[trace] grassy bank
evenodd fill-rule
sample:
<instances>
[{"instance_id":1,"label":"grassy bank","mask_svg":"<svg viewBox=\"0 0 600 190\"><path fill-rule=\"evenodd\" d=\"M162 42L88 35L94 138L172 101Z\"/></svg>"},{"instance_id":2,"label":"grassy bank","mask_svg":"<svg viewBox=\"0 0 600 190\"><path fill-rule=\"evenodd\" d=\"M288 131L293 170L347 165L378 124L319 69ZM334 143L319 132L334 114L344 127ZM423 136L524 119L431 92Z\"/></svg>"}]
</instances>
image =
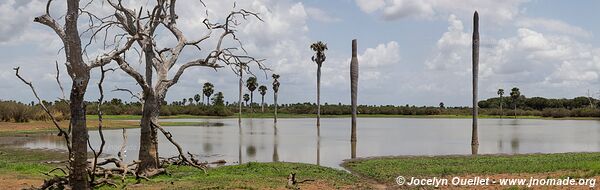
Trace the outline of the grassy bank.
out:
<instances>
[{"instance_id":1,"label":"grassy bank","mask_svg":"<svg viewBox=\"0 0 600 190\"><path fill-rule=\"evenodd\" d=\"M298 181L308 180L298 186L302 189L350 189L363 188L367 185L358 178L346 172L339 170L309 164L295 163L276 162L274 163L248 163L240 165L225 166L211 169L206 174L196 168L188 167L178 167L174 166L168 167L169 175L164 175L158 176L140 185L135 185L134 179L126 180L128 189L286 189L287 182L287 178L290 173L295 173ZM114 189L114 187L105 187L101 189ZM119 188L124 187L122 183Z\"/></svg>"},{"instance_id":2,"label":"grassy bank","mask_svg":"<svg viewBox=\"0 0 600 190\"><path fill-rule=\"evenodd\" d=\"M287 177L290 173L296 173L297 181L310 180L298 186L304 189L333 189L337 188L348 189L360 188L366 185L358 178L344 171L308 164L278 162L276 163L250 163L239 165L221 167L209 169L207 174L193 167L182 167L172 166L168 167L169 175L161 175L137 185L134 178L128 178L125 183L119 183L117 188L109 186L102 187L101 189L120 189L124 188L131 189L286 189ZM32 185L37 186L41 184L43 180L47 178L42 172L48 172L53 168L62 165L48 164L44 161L66 160L65 152L60 152L39 150L17 149L0 148L0 188L5 189L18 189ZM60 174L59 171L53 174Z\"/></svg>"},{"instance_id":3,"label":"grassy bank","mask_svg":"<svg viewBox=\"0 0 600 190\"><path fill-rule=\"evenodd\" d=\"M600 175L600 153L562 153L558 154L535 154L513 155L490 155L468 156L442 156L430 157L422 156L400 157L387 157L363 159L351 160L347 161L342 165L346 168L362 176L387 184L395 184L395 178L399 176L404 176L405 178L416 177L426 177L471 176L476 175L491 176L500 174L510 176L565 177L582 177L586 178Z\"/></svg>"}]
</instances>

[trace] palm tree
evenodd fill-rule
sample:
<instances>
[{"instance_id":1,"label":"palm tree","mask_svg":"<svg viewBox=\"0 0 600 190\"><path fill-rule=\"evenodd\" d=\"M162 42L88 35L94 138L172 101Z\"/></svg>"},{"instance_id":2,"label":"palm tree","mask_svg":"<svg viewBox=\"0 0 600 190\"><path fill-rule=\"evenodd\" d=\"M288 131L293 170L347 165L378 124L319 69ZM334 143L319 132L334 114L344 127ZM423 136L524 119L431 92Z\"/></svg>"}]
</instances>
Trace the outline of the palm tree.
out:
<instances>
[{"instance_id":1,"label":"palm tree","mask_svg":"<svg viewBox=\"0 0 600 190\"><path fill-rule=\"evenodd\" d=\"M515 87L511 89L511 93L510 94L512 101L514 109L514 117L516 120L517 114L516 110L517 106L517 101L518 99L521 95L519 88Z\"/></svg>"},{"instance_id":2,"label":"palm tree","mask_svg":"<svg viewBox=\"0 0 600 190\"><path fill-rule=\"evenodd\" d=\"M264 97L266 94L268 88L266 86L262 85L258 88L259 90L260 95L261 93L261 112L265 113L264 112Z\"/></svg>"},{"instance_id":3,"label":"palm tree","mask_svg":"<svg viewBox=\"0 0 600 190\"><path fill-rule=\"evenodd\" d=\"M473 115L472 124L472 140L471 144L472 148L472 154L477 154L478 150L478 120L477 122L478 116L478 81L479 59L479 41L480 43L478 28L478 13L479 12L475 11L473 19L473 25L472 48L472 84L473 82L472 89L472 117Z\"/></svg>"},{"instance_id":4,"label":"palm tree","mask_svg":"<svg viewBox=\"0 0 600 190\"><path fill-rule=\"evenodd\" d=\"M211 104L210 103L210 97L214 92L214 85L208 82L206 82L205 84L204 82L203 91L203 95L207 97L206 102L207 105Z\"/></svg>"},{"instance_id":5,"label":"palm tree","mask_svg":"<svg viewBox=\"0 0 600 190\"><path fill-rule=\"evenodd\" d=\"M250 98L249 94L244 94L243 97L244 103L245 101L246 106L248 106L248 102L250 99Z\"/></svg>"},{"instance_id":6,"label":"palm tree","mask_svg":"<svg viewBox=\"0 0 600 190\"><path fill-rule=\"evenodd\" d=\"M198 105L201 98L201 95L200 94L196 94L195 96L194 94L194 99L197 105Z\"/></svg>"},{"instance_id":7,"label":"palm tree","mask_svg":"<svg viewBox=\"0 0 600 190\"><path fill-rule=\"evenodd\" d=\"M501 113L500 118L504 117L503 116L503 101L504 89L498 89L497 94L499 95L500 101L500 109Z\"/></svg>"},{"instance_id":8,"label":"palm tree","mask_svg":"<svg viewBox=\"0 0 600 190\"><path fill-rule=\"evenodd\" d=\"M256 77L249 77L246 82L246 86L250 92L250 105L251 113L253 113L252 105L253 103L253 93L256 89L258 86L257 80Z\"/></svg>"},{"instance_id":9,"label":"palm tree","mask_svg":"<svg viewBox=\"0 0 600 190\"><path fill-rule=\"evenodd\" d=\"M355 39L353 40L352 41L352 55L350 67L351 83L351 106L352 104L351 110L352 114L351 123L351 142L355 143L357 140L356 134L357 114L357 101L359 69L358 65L357 50L357 40ZM353 159L355 156L355 152L353 152L352 157Z\"/></svg>"},{"instance_id":10,"label":"palm tree","mask_svg":"<svg viewBox=\"0 0 600 190\"><path fill-rule=\"evenodd\" d=\"M272 88L274 92L274 107L275 105L274 112L274 122L276 125L277 121L277 111L278 107L277 100L277 94L279 89L280 83L278 80L280 76L281 75L276 74L272 74L273 81L272 86Z\"/></svg>"},{"instance_id":11,"label":"palm tree","mask_svg":"<svg viewBox=\"0 0 600 190\"><path fill-rule=\"evenodd\" d=\"M316 63L317 65L317 129L321 128L320 127L320 86L321 72L321 68L322 64L326 59L325 51L328 49L326 44L320 41L317 42L312 44L310 47L314 52L315 50L315 55L312 56L312 61Z\"/></svg>"},{"instance_id":12,"label":"palm tree","mask_svg":"<svg viewBox=\"0 0 600 190\"><path fill-rule=\"evenodd\" d=\"M186 106L185 105L187 101L187 99L183 98L182 102L182 106Z\"/></svg>"},{"instance_id":13,"label":"palm tree","mask_svg":"<svg viewBox=\"0 0 600 190\"><path fill-rule=\"evenodd\" d=\"M188 101L190 105L193 104L193 98L188 98Z\"/></svg>"}]
</instances>

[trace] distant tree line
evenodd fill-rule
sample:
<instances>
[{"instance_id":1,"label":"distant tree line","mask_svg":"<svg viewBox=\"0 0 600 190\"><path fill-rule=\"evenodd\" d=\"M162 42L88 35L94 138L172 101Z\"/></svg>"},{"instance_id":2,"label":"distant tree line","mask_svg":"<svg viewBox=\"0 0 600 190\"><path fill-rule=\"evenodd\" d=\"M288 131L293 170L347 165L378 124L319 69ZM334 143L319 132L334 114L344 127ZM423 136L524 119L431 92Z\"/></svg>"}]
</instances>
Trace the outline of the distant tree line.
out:
<instances>
[{"instance_id":1,"label":"distant tree line","mask_svg":"<svg viewBox=\"0 0 600 190\"><path fill-rule=\"evenodd\" d=\"M501 116L499 115L511 116L515 115L522 116L565 117L600 117L600 100L589 97L578 97L570 99L563 98L557 99L538 97L527 98L521 94L518 98L504 97L495 97L477 102L480 108L480 114L484 115ZM180 101L174 101L170 103L164 102L161 108L161 115L179 115L230 116L238 110L238 104L225 102L223 92L217 92L212 96L210 104L197 101L187 98ZM358 114L403 115L470 115L472 110L468 107L449 107L440 102L439 106L389 105L358 105ZM38 105L33 103L27 104L14 101L0 101L0 121L7 122L26 122L32 120L50 120ZM101 108L106 115L142 115L142 104L138 102L125 102L116 98L102 103ZM278 113L289 114L316 114L315 103L295 103L291 104L279 104ZM346 115L351 114L351 106L342 104L325 104L321 106L321 115ZM51 112L55 113L59 120L65 120L69 118L69 104L64 101L46 102ZM259 111L265 113L273 113L275 106L271 104L265 104L264 109ZM247 112L251 111L250 106L261 107L260 103L243 103L242 106ZM97 102L86 102L87 107L97 107ZM95 109L87 109L87 115L97 114ZM512 108L500 111L501 101L505 108ZM517 109L512 109L515 105Z\"/></svg>"}]
</instances>

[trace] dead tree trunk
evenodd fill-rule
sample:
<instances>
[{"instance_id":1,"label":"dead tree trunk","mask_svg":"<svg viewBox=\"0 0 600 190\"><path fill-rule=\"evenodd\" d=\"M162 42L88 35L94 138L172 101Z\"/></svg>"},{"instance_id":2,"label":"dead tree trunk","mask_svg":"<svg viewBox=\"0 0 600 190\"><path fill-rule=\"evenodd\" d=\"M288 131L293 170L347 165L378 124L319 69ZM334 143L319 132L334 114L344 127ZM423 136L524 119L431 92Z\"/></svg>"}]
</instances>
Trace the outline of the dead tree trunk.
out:
<instances>
[{"instance_id":1,"label":"dead tree trunk","mask_svg":"<svg viewBox=\"0 0 600 190\"><path fill-rule=\"evenodd\" d=\"M251 56L238 54L242 48L223 47L223 41L227 39L229 35L234 36L236 31L231 26L240 24L238 19L252 17L260 19L256 13L243 10L231 11L224 22L212 22L206 19L202 22L208 31L206 35L196 40L188 40L184 34L177 25L178 14L176 14L176 0L164 0L158 1L152 7L140 8L127 8L120 1L106 0L108 4L115 9L116 22L129 35L135 38L143 52L145 68L143 73L136 71L122 56L115 59L122 70L134 79L142 89L144 96L143 116L141 122L140 150L139 154L140 162L137 173L141 174L155 170L158 166L157 132L152 123L158 124L159 110L169 88L177 83L185 71L191 67L206 67L216 69L223 67L219 63L238 67L243 61L245 66L249 63L257 63L262 70L262 64ZM177 67L173 67L177 64L183 49L189 46L199 47L201 42L209 39L215 39L217 46L213 49L208 50L205 57L199 57L195 59L181 64ZM155 39L159 27L164 27L176 40L176 45L168 47L160 48ZM213 36L213 31L222 31L217 38ZM168 77L172 70L176 70L174 76ZM242 43L234 37L235 41ZM152 81L155 76L156 82Z\"/></svg>"},{"instance_id":2,"label":"dead tree trunk","mask_svg":"<svg viewBox=\"0 0 600 190\"><path fill-rule=\"evenodd\" d=\"M159 167L157 140L157 132L156 128L151 123L158 122L158 118L160 109L160 103L154 95L147 94L145 96L144 107L142 115L141 123L140 140L140 148L138 158L141 161L139 162L137 174L151 173Z\"/></svg>"},{"instance_id":3,"label":"dead tree trunk","mask_svg":"<svg viewBox=\"0 0 600 190\"><path fill-rule=\"evenodd\" d=\"M106 27L111 24L96 17L88 11L82 10L79 5L79 0L66 0L67 7L64 26L60 24L50 15L50 11L52 0L48 0L46 6L46 11L44 15L36 17L34 21L50 27L59 37L63 43L66 60L67 71L72 80L72 85L70 95L70 113L71 111L69 131L69 135L61 129L55 120L54 123L65 137L71 136L65 139L69 150L69 168L68 181L71 189L90 189L88 166L87 160L88 146L88 132L86 122L86 107L84 99L90 77L90 69L108 64L115 57L119 56L131 47L134 41L128 38L126 45L120 49L117 48L110 52L105 53L91 61L89 65L83 60L83 51L81 39L82 34L78 30L78 19L80 14L88 14L90 18L89 28L88 31ZM101 26L96 26L93 20L97 19ZM95 37L98 31L92 33L91 40ZM54 119L50 112L43 106L47 113ZM33 85L29 84L33 91Z\"/></svg>"},{"instance_id":4,"label":"dead tree trunk","mask_svg":"<svg viewBox=\"0 0 600 190\"><path fill-rule=\"evenodd\" d=\"M478 115L478 104L477 106L478 100L478 78L479 56L479 47L480 39L479 41L478 22L478 15L477 10L474 14L473 23L473 29L472 52L472 60L473 66L472 70L473 78L473 85L472 114L473 117L472 122L472 140L471 144L472 148L472 154L477 154L478 150L478 121L477 123Z\"/></svg>"}]
</instances>

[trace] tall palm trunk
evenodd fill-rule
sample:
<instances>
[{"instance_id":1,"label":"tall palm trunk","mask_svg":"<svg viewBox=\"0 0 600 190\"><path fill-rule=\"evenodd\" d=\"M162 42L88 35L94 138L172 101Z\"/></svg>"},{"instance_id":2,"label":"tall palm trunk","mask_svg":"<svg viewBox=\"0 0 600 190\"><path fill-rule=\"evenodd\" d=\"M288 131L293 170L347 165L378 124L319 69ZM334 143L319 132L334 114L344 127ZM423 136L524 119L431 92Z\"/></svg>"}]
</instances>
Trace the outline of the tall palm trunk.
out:
<instances>
[{"instance_id":1,"label":"tall palm trunk","mask_svg":"<svg viewBox=\"0 0 600 190\"><path fill-rule=\"evenodd\" d=\"M318 64L317 75L317 124L316 122L318 133L320 133L320 115L321 111L320 106L320 89L321 71L321 64Z\"/></svg>"},{"instance_id":2,"label":"tall palm trunk","mask_svg":"<svg viewBox=\"0 0 600 190\"><path fill-rule=\"evenodd\" d=\"M502 120L503 116L503 100L501 95L500 97L500 109L501 113L500 117Z\"/></svg>"},{"instance_id":3,"label":"tall palm trunk","mask_svg":"<svg viewBox=\"0 0 600 190\"><path fill-rule=\"evenodd\" d=\"M477 103L478 93L478 75L479 53L479 45L480 39L479 41L478 22L478 14L475 10L473 21L472 58L472 62L473 88L472 95L473 93L472 105L473 103L472 113L473 117L472 122L472 143L471 141L472 149L472 154L477 154L478 150L478 125L477 121L478 117L478 107Z\"/></svg>"},{"instance_id":4,"label":"tall palm trunk","mask_svg":"<svg viewBox=\"0 0 600 190\"><path fill-rule=\"evenodd\" d=\"M253 103L253 91L251 91L250 96L250 103L251 117L254 112L252 105Z\"/></svg>"},{"instance_id":5,"label":"tall palm trunk","mask_svg":"<svg viewBox=\"0 0 600 190\"><path fill-rule=\"evenodd\" d=\"M351 130L351 142L356 142L357 140L356 134L357 112L357 99L358 75L359 75L358 71L357 46L357 41L355 38L352 42L352 57L350 65L351 85L351 99L352 109L351 107L352 114L351 125L352 123Z\"/></svg>"},{"instance_id":6,"label":"tall palm trunk","mask_svg":"<svg viewBox=\"0 0 600 190\"><path fill-rule=\"evenodd\" d=\"M274 122L276 125L277 121L277 117L278 105L277 101L278 93L276 92L274 92L274 107L275 105L274 110Z\"/></svg>"},{"instance_id":7,"label":"tall palm trunk","mask_svg":"<svg viewBox=\"0 0 600 190\"><path fill-rule=\"evenodd\" d=\"M262 95L261 100L261 112L264 113L264 95Z\"/></svg>"},{"instance_id":8,"label":"tall palm trunk","mask_svg":"<svg viewBox=\"0 0 600 190\"><path fill-rule=\"evenodd\" d=\"M278 143L277 128L276 124L274 124L274 128L273 145L273 149L272 162L278 162L279 160L278 147Z\"/></svg>"},{"instance_id":9,"label":"tall palm trunk","mask_svg":"<svg viewBox=\"0 0 600 190\"><path fill-rule=\"evenodd\" d=\"M238 117L238 122L240 125L241 128L241 124L242 106L242 90L243 80L242 82L243 76L243 66L240 66L240 71L239 69L240 74L239 83L239 93L238 106L239 110Z\"/></svg>"},{"instance_id":10,"label":"tall palm trunk","mask_svg":"<svg viewBox=\"0 0 600 190\"><path fill-rule=\"evenodd\" d=\"M206 100L207 99L206 105L210 105L210 96L206 96Z\"/></svg>"}]
</instances>

